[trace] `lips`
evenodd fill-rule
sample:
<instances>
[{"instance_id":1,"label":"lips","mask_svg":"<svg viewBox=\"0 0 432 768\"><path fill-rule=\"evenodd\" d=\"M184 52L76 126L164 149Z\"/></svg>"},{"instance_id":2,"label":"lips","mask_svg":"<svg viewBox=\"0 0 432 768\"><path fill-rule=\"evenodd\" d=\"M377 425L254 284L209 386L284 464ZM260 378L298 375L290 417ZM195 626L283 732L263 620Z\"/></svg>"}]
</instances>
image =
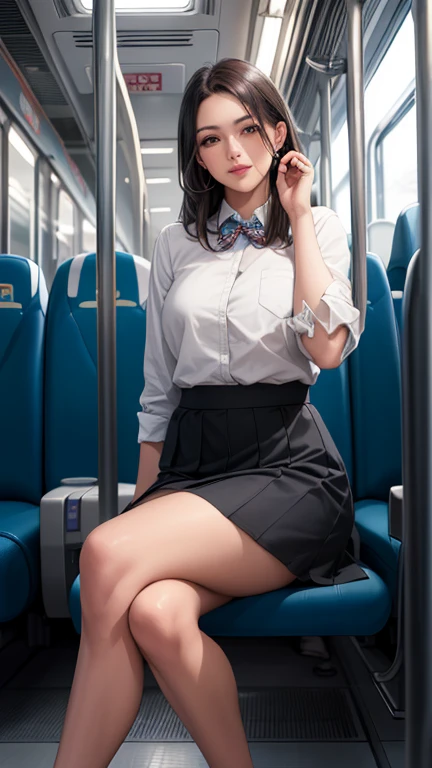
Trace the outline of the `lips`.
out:
<instances>
[{"instance_id":1,"label":"lips","mask_svg":"<svg viewBox=\"0 0 432 768\"><path fill-rule=\"evenodd\" d=\"M239 165L238 165L234 167L228 172L233 173L238 173L247 170L253 166Z\"/></svg>"}]
</instances>

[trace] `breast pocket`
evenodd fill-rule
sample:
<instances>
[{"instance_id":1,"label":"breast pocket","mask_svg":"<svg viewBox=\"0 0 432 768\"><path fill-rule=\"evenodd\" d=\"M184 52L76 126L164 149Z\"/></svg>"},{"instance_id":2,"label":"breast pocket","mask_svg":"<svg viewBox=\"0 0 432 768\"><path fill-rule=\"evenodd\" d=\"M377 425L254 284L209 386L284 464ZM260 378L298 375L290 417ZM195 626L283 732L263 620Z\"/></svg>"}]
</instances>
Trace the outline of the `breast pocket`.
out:
<instances>
[{"instance_id":1,"label":"breast pocket","mask_svg":"<svg viewBox=\"0 0 432 768\"><path fill-rule=\"evenodd\" d=\"M283 318L290 316L292 314L293 294L293 278L291 274L288 270L274 269L264 269L261 273L258 301L260 305L278 317Z\"/></svg>"}]
</instances>

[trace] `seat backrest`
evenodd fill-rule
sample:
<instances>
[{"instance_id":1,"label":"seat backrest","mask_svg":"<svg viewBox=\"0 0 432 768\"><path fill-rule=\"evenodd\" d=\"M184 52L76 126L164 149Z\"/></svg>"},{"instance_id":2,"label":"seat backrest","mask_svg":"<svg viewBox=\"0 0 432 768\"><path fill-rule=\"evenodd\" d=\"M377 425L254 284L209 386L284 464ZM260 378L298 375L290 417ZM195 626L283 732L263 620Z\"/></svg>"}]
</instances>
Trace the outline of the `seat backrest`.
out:
<instances>
[{"instance_id":1,"label":"seat backrest","mask_svg":"<svg viewBox=\"0 0 432 768\"><path fill-rule=\"evenodd\" d=\"M367 254L367 307L364 330L358 346L348 358L353 422L353 439L355 466L353 492L355 500L371 498L387 502L390 486L402 484L402 423L400 345L390 288L382 260L374 254Z\"/></svg>"},{"instance_id":2,"label":"seat backrest","mask_svg":"<svg viewBox=\"0 0 432 768\"><path fill-rule=\"evenodd\" d=\"M392 291L403 291L405 282L408 265L414 253L420 246L420 234L419 203L414 203L403 210L398 217L396 222L390 258L387 270L388 280Z\"/></svg>"},{"instance_id":3,"label":"seat backrest","mask_svg":"<svg viewBox=\"0 0 432 768\"><path fill-rule=\"evenodd\" d=\"M45 420L45 475L46 491L56 488L64 477L90 476L98 478L98 397L97 372L96 257L94 253L81 255L63 263L57 271L51 290L47 315L45 366L46 395ZM150 261L117 251L116 257L117 409L118 449L118 482L136 483L139 454L137 412L140 408L139 399L144 385L143 364L146 328L146 306L150 268Z\"/></svg>"},{"instance_id":4,"label":"seat backrest","mask_svg":"<svg viewBox=\"0 0 432 768\"><path fill-rule=\"evenodd\" d=\"M317 408L325 423L343 459L351 485L353 481L353 441L348 362L346 359L337 369L322 369L316 382L310 389L310 401Z\"/></svg>"},{"instance_id":5,"label":"seat backrest","mask_svg":"<svg viewBox=\"0 0 432 768\"><path fill-rule=\"evenodd\" d=\"M395 228L395 222L385 219L377 219L369 224L367 228L368 240L368 250L373 253L377 254L381 259L386 269L389 263L392 247Z\"/></svg>"},{"instance_id":6,"label":"seat backrest","mask_svg":"<svg viewBox=\"0 0 432 768\"><path fill-rule=\"evenodd\" d=\"M24 257L13 255L0 255L0 393L2 434L0 454L0 500L21 501L39 504L42 493L42 438L43 416L43 350L45 319L48 296L45 280L40 268L33 262Z\"/></svg>"}]
</instances>

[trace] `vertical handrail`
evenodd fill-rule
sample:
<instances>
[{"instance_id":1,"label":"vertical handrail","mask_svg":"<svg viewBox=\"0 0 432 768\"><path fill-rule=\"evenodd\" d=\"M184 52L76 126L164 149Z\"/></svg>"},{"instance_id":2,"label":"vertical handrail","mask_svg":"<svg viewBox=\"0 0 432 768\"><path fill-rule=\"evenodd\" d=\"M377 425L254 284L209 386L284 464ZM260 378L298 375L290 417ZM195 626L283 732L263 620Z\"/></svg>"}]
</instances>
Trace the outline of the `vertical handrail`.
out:
<instances>
[{"instance_id":1,"label":"vertical handrail","mask_svg":"<svg viewBox=\"0 0 432 768\"><path fill-rule=\"evenodd\" d=\"M116 105L115 51L116 45L115 0L94 0L93 11L94 101L96 160L97 262L97 332L98 354L98 420L99 504L99 519L101 523L117 515L118 510L117 410L116 405L116 323L115 214Z\"/></svg>"},{"instance_id":2,"label":"vertical handrail","mask_svg":"<svg viewBox=\"0 0 432 768\"><path fill-rule=\"evenodd\" d=\"M327 207L332 208L332 180L331 157L331 81L329 76L321 75L319 86L320 102L320 119L321 141L320 164L320 204Z\"/></svg>"},{"instance_id":3,"label":"vertical handrail","mask_svg":"<svg viewBox=\"0 0 432 768\"><path fill-rule=\"evenodd\" d=\"M432 184L432 0L414 0L413 5L416 51L416 82L418 191L419 195L421 248L410 266L407 279L411 287L404 301L403 368L403 421L404 431L403 454L405 570L406 728L405 768L429 768L432 754L432 570L432 429L431 406L432 358L432 304L430 298L432 287L432 224L431 220Z\"/></svg>"},{"instance_id":4,"label":"vertical handrail","mask_svg":"<svg viewBox=\"0 0 432 768\"><path fill-rule=\"evenodd\" d=\"M366 257L366 205L365 182L365 138L364 115L364 77L363 54L362 13L363 0L346 0L347 12L348 41L347 64L347 116L349 144L351 218L352 226L352 271L353 297L354 303L360 312L360 331L364 330L367 294Z\"/></svg>"}]
</instances>

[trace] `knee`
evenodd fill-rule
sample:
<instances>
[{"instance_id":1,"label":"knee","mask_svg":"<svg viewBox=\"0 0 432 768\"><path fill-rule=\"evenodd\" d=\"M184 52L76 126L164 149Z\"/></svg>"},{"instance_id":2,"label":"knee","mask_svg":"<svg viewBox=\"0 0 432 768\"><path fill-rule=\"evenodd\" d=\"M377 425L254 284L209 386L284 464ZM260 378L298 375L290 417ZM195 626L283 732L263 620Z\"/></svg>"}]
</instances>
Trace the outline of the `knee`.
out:
<instances>
[{"instance_id":1,"label":"knee","mask_svg":"<svg viewBox=\"0 0 432 768\"><path fill-rule=\"evenodd\" d=\"M178 651L185 637L196 625L196 621L185 613L181 606L170 595L163 591L157 581L139 593L130 605L128 618L130 631L138 646L152 657L172 654Z\"/></svg>"},{"instance_id":2,"label":"knee","mask_svg":"<svg viewBox=\"0 0 432 768\"><path fill-rule=\"evenodd\" d=\"M80 554L79 565L81 598L94 598L101 599L105 604L105 597L111 595L119 577L116 559L106 533L102 524L91 531L85 540Z\"/></svg>"}]
</instances>

